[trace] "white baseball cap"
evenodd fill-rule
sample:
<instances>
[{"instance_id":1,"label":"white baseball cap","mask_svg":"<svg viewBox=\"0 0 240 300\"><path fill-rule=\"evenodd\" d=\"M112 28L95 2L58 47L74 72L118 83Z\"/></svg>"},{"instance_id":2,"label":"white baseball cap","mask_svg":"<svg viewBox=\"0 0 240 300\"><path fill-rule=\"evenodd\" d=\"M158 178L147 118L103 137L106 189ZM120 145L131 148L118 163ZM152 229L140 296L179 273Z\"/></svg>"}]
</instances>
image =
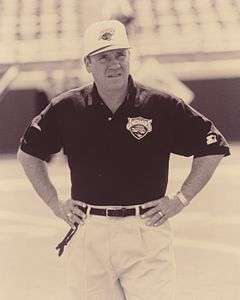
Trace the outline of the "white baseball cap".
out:
<instances>
[{"instance_id":1,"label":"white baseball cap","mask_svg":"<svg viewBox=\"0 0 240 300\"><path fill-rule=\"evenodd\" d=\"M87 28L84 34L83 40L84 50L84 58L88 55L95 54L106 51L110 50L119 49L126 49L130 48L130 47L125 27L122 23L116 20L108 20L94 23Z\"/></svg>"}]
</instances>

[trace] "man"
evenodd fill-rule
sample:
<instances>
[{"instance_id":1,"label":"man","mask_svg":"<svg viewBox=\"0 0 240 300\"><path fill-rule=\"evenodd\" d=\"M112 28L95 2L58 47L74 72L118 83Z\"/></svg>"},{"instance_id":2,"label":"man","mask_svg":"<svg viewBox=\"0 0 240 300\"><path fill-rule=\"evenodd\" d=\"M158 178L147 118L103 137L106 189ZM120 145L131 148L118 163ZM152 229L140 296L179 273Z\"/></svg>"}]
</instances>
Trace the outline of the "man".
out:
<instances>
[{"instance_id":1,"label":"man","mask_svg":"<svg viewBox=\"0 0 240 300\"><path fill-rule=\"evenodd\" d=\"M90 300L96 299L107 300L123 299L132 300L144 300L173 299L174 290L175 270L172 247L172 234L168 219L182 211L209 180L223 156L229 155L229 148L224 138L210 121L179 99L171 95L147 88L135 82L129 74L129 44L124 26L120 22L112 20L93 24L86 31L84 37L84 59L87 70L94 76L94 84L66 92L54 98L46 109L34 119L24 134L18 156L30 181L39 195L55 214L69 224L72 229L58 248L62 251L64 246L68 243L63 256L67 265L68 288L72 295L67 299ZM71 199L64 202L60 202L55 188L49 179L44 161L49 154L58 152L62 147L67 156L71 175ZM168 178L168 166L170 153L193 157L191 172L183 183L181 190L172 197L165 195Z\"/></svg>"}]
</instances>

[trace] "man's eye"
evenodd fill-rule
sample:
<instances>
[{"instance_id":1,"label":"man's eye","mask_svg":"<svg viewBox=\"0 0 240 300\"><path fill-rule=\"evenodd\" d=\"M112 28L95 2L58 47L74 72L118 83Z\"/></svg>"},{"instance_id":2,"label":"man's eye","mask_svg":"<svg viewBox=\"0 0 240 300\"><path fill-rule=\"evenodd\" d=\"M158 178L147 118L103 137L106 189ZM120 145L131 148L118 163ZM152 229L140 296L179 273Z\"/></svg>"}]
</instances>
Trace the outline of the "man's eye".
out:
<instances>
[{"instance_id":1,"label":"man's eye","mask_svg":"<svg viewBox=\"0 0 240 300\"><path fill-rule=\"evenodd\" d=\"M126 57L126 54L124 53L120 53L116 56L118 56L118 58L122 58Z\"/></svg>"},{"instance_id":2,"label":"man's eye","mask_svg":"<svg viewBox=\"0 0 240 300\"><path fill-rule=\"evenodd\" d=\"M103 56L99 58L98 61L105 61L107 59L105 58L107 57Z\"/></svg>"}]
</instances>

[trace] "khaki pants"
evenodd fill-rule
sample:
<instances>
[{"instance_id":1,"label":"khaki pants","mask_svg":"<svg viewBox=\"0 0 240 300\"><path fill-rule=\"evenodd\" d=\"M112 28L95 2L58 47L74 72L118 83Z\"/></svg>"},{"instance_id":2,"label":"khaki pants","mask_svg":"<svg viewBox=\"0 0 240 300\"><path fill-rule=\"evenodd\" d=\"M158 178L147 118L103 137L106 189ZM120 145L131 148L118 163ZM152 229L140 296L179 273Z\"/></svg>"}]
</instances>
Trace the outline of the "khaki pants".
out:
<instances>
[{"instance_id":1,"label":"khaki pants","mask_svg":"<svg viewBox=\"0 0 240 300\"><path fill-rule=\"evenodd\" d=\"M124 218L99 216L88 215L83 226L79 228L66 248L63 256L66 278L68 295L66 300L174 300L175 276L175 265L173 253L172 237L172 233L170 225L168 221L158 227L152 227L145 225L146 220L142 220L140 216L133 216Z\"/></svg>"}]
</instances>

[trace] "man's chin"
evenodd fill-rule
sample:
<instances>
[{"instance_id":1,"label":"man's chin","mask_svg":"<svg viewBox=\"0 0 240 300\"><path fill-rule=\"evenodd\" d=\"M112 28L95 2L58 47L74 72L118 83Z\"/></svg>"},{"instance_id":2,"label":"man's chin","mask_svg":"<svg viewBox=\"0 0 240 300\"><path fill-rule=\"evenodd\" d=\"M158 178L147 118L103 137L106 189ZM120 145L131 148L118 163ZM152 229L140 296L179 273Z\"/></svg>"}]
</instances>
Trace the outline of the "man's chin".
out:
<instances>
[{"instance_id":1,"label":"man's chin","mask_svg":"<svg viewBox=\"0 0 240 300\"><path fill-rule=\"evenodd\" d=\"M107 77L106 84L107 82L107 86L105 86L109 89L120 89L124 87L124 83L125 83L122 77Z\"/></svg>"}]
</instances>

